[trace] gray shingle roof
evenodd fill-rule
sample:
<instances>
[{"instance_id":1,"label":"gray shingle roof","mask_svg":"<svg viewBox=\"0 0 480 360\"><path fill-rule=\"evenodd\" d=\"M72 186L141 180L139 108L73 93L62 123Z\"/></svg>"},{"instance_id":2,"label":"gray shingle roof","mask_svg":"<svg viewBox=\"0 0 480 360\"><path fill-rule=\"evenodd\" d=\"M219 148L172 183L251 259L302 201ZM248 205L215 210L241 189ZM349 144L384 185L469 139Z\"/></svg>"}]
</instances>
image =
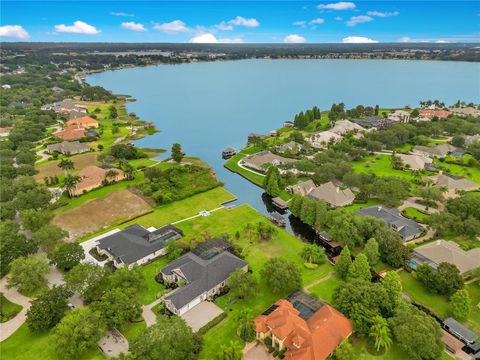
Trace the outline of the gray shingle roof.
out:
<instances>
[{"instance_id":1,"label":"gray shingle roof","mask_svg":"<svg viewBox=\"0 0 480 360\"><path fill-rule=\"evenodd\" d=\"M207 260L203 259L191 252L190 252L169 264L161 270L161 274L172 275L172 270L180 271L187 281L186 285L178 288L165 296L165 300L170 300L178 310L182 308L203 293L210 290L222 282L228 279L231 273L237 269L246 266L246 262L227 251L224 251Z\"/></svg>"},{"instance_id":2,"label":"gray shingle roof","mask_svg":"<svg viewBox=\"0 0 480 360\"><path fill-rule=\"evenodd\" d=\"M117 261L129 265L163 248L167 240L173 237L183 236L183 234L181 230L172 225L168 225L151 232L136 223L126 228L122 231L116 233L99 240L98 248L106 251Z\"/></svg>"},{"instance_id":3,"label":"gray shingle roof","mask_svg":"<svg viewBox=\"0 0 480 360\"><path fill-rule=\"evenodd\" d=\"M389 208L381 206L373 206L367 208L361 209L357 211L358 214L364 216L370 216L381 219L385 221L404 239L419 235L424 229L416 222L401 215L400 210L393 208Z\"/></svg>"},{"instance_id":4,"label":"gray shingle roof","mask_svg":"<svg viewBox=\"0 0 480 360\"><path fill-rule=\"evenodd\" d=\"M452 317L447 317L443 322L444 327L445 327L452 333L460 337L465 341L469 343L474 343L478 336L475 333L464 326Z\"/></svg>"}]
</instances>

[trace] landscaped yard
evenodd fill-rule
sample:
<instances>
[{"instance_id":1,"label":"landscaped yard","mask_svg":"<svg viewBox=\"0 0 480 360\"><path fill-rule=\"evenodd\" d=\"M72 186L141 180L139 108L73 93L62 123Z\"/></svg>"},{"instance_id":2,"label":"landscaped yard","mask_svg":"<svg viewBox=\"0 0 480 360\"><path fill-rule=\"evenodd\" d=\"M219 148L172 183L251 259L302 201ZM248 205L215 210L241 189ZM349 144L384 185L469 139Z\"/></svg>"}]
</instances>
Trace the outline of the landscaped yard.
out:
<instances>
[{"instance_id":1,"label":"landscaped yard","mask_svg":"<svg viewBox=\"0 0 480 360\"><path fill-rule=\"evenodd\" d=\"M411 207L408 207L403 210L403 214L407 217L411 219L415 220L421 223L426 223L429 217L429 215L415 208Z\"/></svg>"},{"instance_id":2,"label":"landscaped yard","mask_svg":"<svg viewBox=\"0 0 480 360\"><path fill-rule=\"evenodd\" d=\"M5 322L11 319L17 315L22 309L22 306L11 302L1 293L0 294L0 322Z\"/></svg>"},{"instance_id":3,"label":"landscaped yard","mask_svg":"<svg viewBox=\"0 0 480 360\"><path fill-rule=\"evenodd\" d=\"M298 264L301 270L304 286L327 275L333 271L333 266L326 263L313 270L306 269L300 256L300 252L303 247L302 242L281 228L273 240L260 242L254 239L250 240L243 235L242 231L248 222L254 224L260 221L270 224L266 218L247 205L243 205L232 209L222 209L207 217L200 217L177 224L188 236L202 236L208 229L211 237L220 236L224 233L234 235L238 230L241 234L238 244L246 250L246 260L257 279L264 263L270 258L276 256L284 257ZM217 354L220 347L231 340L242 343L241 339L236 335L236 316L240 310L246 308L252 311L252 315L256 316L277 300L288 294L272 294L264 283L260 281L260 288L255 298L235 302L227 295L219 298L216 304L224 309L228 316L222 323L205 334L201 359L212 359Z\"/></svg>"},{"instance_id":4,"label":"landscaped yard","mask_svg":"<svg viewBox=\"0 0 480 360\"><path fill-rule=\"evenodd\" d=\"M369 155L358 161L353 162L352 165L354 169L357 173L365 173L372 172L378 176L393 176L405 178L409 180L413 179L411 172L407 171L393 169L391 164L390 155Z\"/></svg>"},{"instance_id":5,"label":"landscaped yard","mask_svg":"<svg viewBox=\"0 0 480 360\"><path fill-rule=\"evenodd\" d=\"M472 167L462 166L455 164L450 164L446 162L440 162L437 158L434 162L434 163L446 169L448 169L450 174L464 177L477 183L480 183L480 169L477 167Z\"/></svg>"},{"instance_id":6,"label":"landscaped yard","mask_svg":"<svg viewBox=\"0 0 480 360\"><path fill-rule=\"evenodd\" d=\"M314 286L309 289L309 292L315 295L321 300L331 303L332 301L333 294L334 290L341 282L341 280L336 276L334 276Z\"/></svg>"},{"instance_id":7,"label":"landscaped yard","mask_svg":"<svg viewBox=\"0 0 480 360\"><path fill-rule=\"evenodd\" d=\"M168 264L167 257L162 257L146 265L140 267L145 279L145 285L138 295L141 303L145 305L149 304L161 296L166 292L166 288L155 280L156 275L158 275L161 269Z\"/></svg>"},{"instance_id":8,"label":"landscaped yard","mask_svg":"<svg viewBox=\"0 0 480 360\"><path fill-rule=\"evenodd\" d=\"M248 170L242 168L238 165L238 161L247 156L247 154L241 152L230 158L227 162L223 165L228 169L239 174L258 186L262 187L263 183L264 176L255 173Z\"/></svg>"}]
</instances>

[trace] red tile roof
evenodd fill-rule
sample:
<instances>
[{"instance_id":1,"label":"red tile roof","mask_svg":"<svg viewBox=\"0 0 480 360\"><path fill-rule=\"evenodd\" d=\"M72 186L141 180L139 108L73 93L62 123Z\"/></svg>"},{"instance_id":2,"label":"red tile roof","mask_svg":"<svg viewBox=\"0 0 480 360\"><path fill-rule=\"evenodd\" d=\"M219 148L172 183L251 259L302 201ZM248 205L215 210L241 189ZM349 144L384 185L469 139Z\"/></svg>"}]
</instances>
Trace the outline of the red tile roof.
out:
<instances>
[{"instance_id":1,"label":"red tile roof","mask_svg":"<svg viewBox=\"0 0 480 360\"><path fill-rule=\"evenodd\" d=\"M88 116L84 116L84 117L77 118L68 120L66 123L68 125L79 125L85 128L90 127L98 127L98 122L94 119Z\"/></svg>"},{"instance_id":2,"label":"red tile roof","mask_svg":"<svg viewBox=\"0 0 480 360\"><path fill-rule=\"evenodd\" d=\"M86 131L82 128L77 127L79 126L73 125L69 125L71 126L67 126L63 129L52 134L55 136L65 141L79 140L80 139L86 136Z\"/></svg>"},{"instance_id":3,"label":"red tile roof","mask_svg":"<svg viewBox=\"0 0 480 360\"><path fill-rule=\"evenodd\" d=\"M286 300L280 300L276 302L277 307L273 312L268 315L260 315L254 321L257 332L265 333L270 330L275 337L284 341L285 345L288 349L285 354L285 359L290 360L325 360L335 349L340 344L342 340L350 335L353 330L352 322L342 314L326 303L306 321L299 316L299 311L294 308L293 304Z\"/></svg>"},{"instance_id":4,"label":"red tile roof","mask_svg":"<svg viewBox=\"0 0 480 360\"><path fill-rule=\"evenodd\" d=\"M451 113L450 111L444 110L424 109L423 109L419 111L420 116L431 118L435 117L435 116L439 118L447 118Z\"/></svg>"}]
</instances>

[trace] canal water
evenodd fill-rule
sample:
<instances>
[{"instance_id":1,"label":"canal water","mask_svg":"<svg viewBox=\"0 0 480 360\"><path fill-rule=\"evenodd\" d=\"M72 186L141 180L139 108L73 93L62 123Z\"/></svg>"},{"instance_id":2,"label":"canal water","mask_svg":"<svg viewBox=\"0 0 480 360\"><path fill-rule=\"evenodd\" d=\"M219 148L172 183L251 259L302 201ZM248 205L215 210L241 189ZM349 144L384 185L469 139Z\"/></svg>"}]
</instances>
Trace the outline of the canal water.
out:
<instances>
[{"instance_id":1,"label":"canal water","mask_svg":"<svg viewBox=\"0 0 480 360\"><path fill-rule=\"evenodd\" d=\"M291 120L294 114L317 105L322 110L329 109L332 103L344 102L348 108L358 104L385 107L417 106L420 100L439 99L450 105L460 99L469 102L478 102L480 98L480 63L427 61L363 60L242 60L195 63L176 65L163 65L125 69L89 75L86 80L89 84L102 86L118 94L128 94L137 100L128 104L128 112L134 112L141 118L155 123L160 132L137 141L137 146L170 149L173 143L180 143L187 155L200 157L215 169L218 179L225 183L225 187L238 198L237 203L248 203L263 214L267 214L271 205L261 189L223 167L222 150L227 147L238 149L244 147L249 132L266 133L281 126L285 120ZM311 232L293 219L287 222L287 229L311 240Z\"/></svg>"}]
</instances>

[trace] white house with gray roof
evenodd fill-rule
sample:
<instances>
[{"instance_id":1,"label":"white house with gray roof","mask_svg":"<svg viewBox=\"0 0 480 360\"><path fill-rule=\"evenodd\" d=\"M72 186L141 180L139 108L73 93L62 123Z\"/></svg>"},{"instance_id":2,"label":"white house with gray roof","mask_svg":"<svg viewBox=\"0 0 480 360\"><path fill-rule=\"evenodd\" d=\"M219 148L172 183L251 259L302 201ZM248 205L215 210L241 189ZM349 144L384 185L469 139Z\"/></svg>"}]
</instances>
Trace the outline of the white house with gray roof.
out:
<instances>
[{"instance_id":1,"label":"white house with gray roof","mask_svg":"<svg viewBox=\"0 0 480 360\"><path fill-rule=\"evenodd\" d=\"M166 253L165 245L168 240L175 240L183 237L183 232L179 229L172 225L167 225L158 229L152 228L146 229L136 223L120 231L100 239L96 247L99 253L107 256L113 263L115 267L120 268L126 266L130 268L134 265L142 265Z\"/></svg>"},{"instance_id":2,"label":"white house with gray roof","mask_svg":"<svg viewBox=\"0 0 480 360\"><path fill-rule=\"evenodd\" d=\"M423 227L416 222L401 215L400 211L395 208L391 208L380 206L371 206L373 207L364 208L357 211L358 214L362 216L371 216L385 221L389 225L391 229L398 233L404 241L408 241L420 236L423 231Z\"/></svg>"},{"instance_id":3,"label":"white house with gray roof","mask_svg":"<svg viewBox=\"0 0 480 360\"><path fill-rule=\"evenodd\" d=\"M170 263L160 271L162 278L165 283L176 283L178 287L163 297L166 308L176 315L180 316L204 301L212 299L215 295L219 294L221 290L227 283L229 277L236 269L240 268L245 271L248 271L248 263L239 258L231 253L232 246L224 240L216 238L207 241L188 253Z\"/></svg>"}]
</instances>

